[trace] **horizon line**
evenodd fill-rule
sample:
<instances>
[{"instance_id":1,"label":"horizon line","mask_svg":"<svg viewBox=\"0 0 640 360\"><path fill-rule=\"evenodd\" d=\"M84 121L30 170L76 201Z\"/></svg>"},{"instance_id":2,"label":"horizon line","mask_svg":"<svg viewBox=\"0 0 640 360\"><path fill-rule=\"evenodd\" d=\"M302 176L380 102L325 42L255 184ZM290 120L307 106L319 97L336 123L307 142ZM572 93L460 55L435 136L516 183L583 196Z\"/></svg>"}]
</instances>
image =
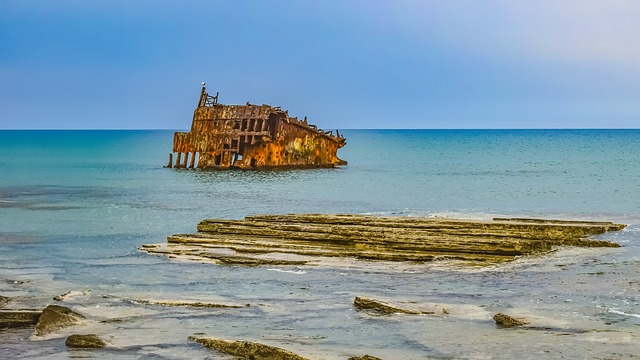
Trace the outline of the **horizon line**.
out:
<instances>
[{"instance_id":1,"label":"horizon line","mask_svg":"<svg viewBox=\"0 0 640 360\"><path fill-rule=\"evenodd\" d=\"M361 130L640 130L640 127L623 127L615 128L597 127L589 128L559 127L557 128L336 128L327 128L323 130L338 130L342 131ZM165 131L186 132L190 131L187 129L149 128L0 128L0 131Z\"/></svg>"}]
</instances>

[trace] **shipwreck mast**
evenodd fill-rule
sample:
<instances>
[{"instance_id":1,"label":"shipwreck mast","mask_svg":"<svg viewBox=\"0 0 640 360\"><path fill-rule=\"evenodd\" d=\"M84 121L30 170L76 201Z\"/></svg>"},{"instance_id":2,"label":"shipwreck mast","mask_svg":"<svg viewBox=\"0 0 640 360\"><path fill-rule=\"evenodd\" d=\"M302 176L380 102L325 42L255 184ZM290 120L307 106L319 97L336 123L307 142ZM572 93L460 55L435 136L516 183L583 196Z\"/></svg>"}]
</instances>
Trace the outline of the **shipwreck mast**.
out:
<instances>
[{"instance_id":1,"label":"shipwreck mast","mask_svg":"<svg viewBox=\"0 0 640 360\"><path fill-rule=\"evenodd\" d=\"M198 107L210 106L214 106L219 104L218 103L219 92L216 93L216 96L210 96L206 91L206 83L202 81L202 88L200 97L198 105Z\"/></svg>"}]
</instances>

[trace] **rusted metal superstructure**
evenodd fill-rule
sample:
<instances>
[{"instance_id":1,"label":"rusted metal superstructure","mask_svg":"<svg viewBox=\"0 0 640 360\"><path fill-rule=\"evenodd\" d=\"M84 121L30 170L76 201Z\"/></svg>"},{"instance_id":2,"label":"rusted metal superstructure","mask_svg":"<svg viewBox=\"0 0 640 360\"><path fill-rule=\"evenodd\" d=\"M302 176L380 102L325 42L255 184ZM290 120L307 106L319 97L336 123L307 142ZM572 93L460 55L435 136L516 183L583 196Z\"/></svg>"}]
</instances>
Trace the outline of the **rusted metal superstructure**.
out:
<instances>
[{"instance_id":1,"label":"rusted metal superstructure","mask_svg":"<svg viewBox=\"0 0 640 360\"><path fill-rule=\"evenodd\" d=\"M247 102L246 105L225 105L218 103L218 94L212 96L207 93L203 82L199 101L194 113L190 132L178 132L174 133L173 151L170 155L167 167L184 168L201 168L224 169L232 168L249 169L284 167L333 167L347 163L337 157L337 150L346 144L345 138L337 131L324 131L308 123L306 117L302 120L289 116L288 111L267 105L255 105Z\"/></svg>"}]
</instances>

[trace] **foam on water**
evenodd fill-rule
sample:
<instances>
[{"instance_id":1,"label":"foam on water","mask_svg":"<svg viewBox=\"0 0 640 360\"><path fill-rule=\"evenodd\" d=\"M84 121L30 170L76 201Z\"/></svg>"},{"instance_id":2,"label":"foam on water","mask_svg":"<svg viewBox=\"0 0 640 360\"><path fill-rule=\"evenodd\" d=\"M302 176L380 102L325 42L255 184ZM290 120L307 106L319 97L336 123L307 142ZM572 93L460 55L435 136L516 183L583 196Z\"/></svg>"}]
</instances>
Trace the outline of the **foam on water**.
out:
<instances>
[{"instance_id":1,"label":"foam on water","mask_svg":"<svg viewBox=\"0 0 640 360\"><path fill-rule=\"evenodd\" d=\"M628 313L614 309L609 309L608 311L615 314L623 315L633 317L640 318L640 314L630 313Z\"/></svg>"},{"instance_id":2,"label":"foam on water","mask_svg":"<svg viewBox=\"0 0 640 360\"><path fill-rule=\"evenodd\" d=\"M288 270L276 268L268 268L267 271L273 271L287 273L295 274L300 275L306 274L306 271L302 270Z\"/></svg>"}]
</instances>

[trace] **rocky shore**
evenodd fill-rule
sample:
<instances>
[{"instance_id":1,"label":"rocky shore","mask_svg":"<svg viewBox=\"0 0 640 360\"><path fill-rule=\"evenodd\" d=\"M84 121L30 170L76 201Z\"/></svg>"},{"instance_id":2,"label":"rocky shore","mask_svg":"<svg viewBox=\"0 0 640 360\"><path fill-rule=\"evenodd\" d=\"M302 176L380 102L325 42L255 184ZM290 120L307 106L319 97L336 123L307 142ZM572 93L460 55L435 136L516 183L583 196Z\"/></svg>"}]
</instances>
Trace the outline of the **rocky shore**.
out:
<instances>
[{"instance_id":1,"label":"rocky shore","mask_svg":"<svg viewBox=\"0 0 640 360\"><path fill-rule=\"evenodd\" d=\"M248 216L243 220L203 220L197 225L197 234L178 234L169 236L167 244L146 244L140 249L149 253L192 259L197 261L208 260L221 264L254 266L263 265L297 265L312 264L320 258L337 257L349 257L367 260L424 262L442 259L452 259L483 264L494 264L513 260L520 256L544 254L560 246L601 247L619 247L616 243L588 238L610 231L622 230L626 225L604 222L597 222L511 218L496 218L491 221L433 218L388 217L357 215L291 214L287 215L264 215Z\"/></svg>"},{"instance_id":2,"label":"rocky shore","mask_svg":"<svg viewBox=\"0 0 640 360\"><path fill-rule=\"evenodd\" d=\"M64 345L70 349L123 349L117 344L104 339L113 338L112 333L118 329L113 329L108 325L122 320L117 318L102 320L91 318L62 305L49 305L42 310L0 309L0 329L23 327L34 329L31 340L60 335L65 338ZM549 325L549 319L529 319L498 313L493 316L479 307L455 304L442 304L386 300L362 296L356 296L352 304L355 310L362 313L366 317L421 316L448 318L460 318L484 322L495 321L497 328L516 328L520 330L535 330L556 331L563 334L585 332L587 330L575 329L555 328ZM281 347L265 343L243 340L233 340L210 337L197 334L188 337L188 340L199 343L218 354L227 354L229 358L259 360L304 360L309 358ZM134 304L138 306L193 307L228 309L249 307L249 305L234 305L186 301L116 299L120 302ZM348 360L383 360L375 356L366 354L349 356ZM98 330L100 334L82 332L91 323L104 326L90 327L89 330ZM486 315L476 319L471 315L479 313Z\"/></svg>"},{"instance_id":3,"label":"rocky shore","mask_svg":"<svg viewBox=\"0 0 640 360\"><path fill-rule=\"evenodd\" d=\"M167 244L143 245L141 250L151 253L202 261L209 260L225 265L247 266L274 265L312 265L325 258L350 258L366 260L421 262L442 259L457 259L474 264L493 264L511 261L518 257L545 254L559 246L618 247L615 243L590 237L623 229L625 225L601 222L524 219L495 219L491 221L481 221L426 218L402 218L349 215L302 215L260 215L248 217L244 220L203 220L198 226L198 234L170 235ZM277 305L277 299L235 298L216 301L213 293L196 299L171 299L116 296L86 289L69 291L47 298L55 302L38 309L25 309L23 298L0 295L0 329L23 328L32 334L27 341L62 338L67 349L88 351L119 351L132 344L123 345L122 331L127 331L132 322L141 321L148 315L173 317L176 309L190 309L183 314L185 320L195 316L219 316L228 322L227 316L264 317L267 309ZM350 292L352 301L345 297L331 305L348 309L355 318L380 321L436 319L441 323L459 320L479 323L500 331L542 331L560 334L587 333L589 329L567 327L548 317L538 316L534 313L521 314L505 306L487 310L484 304L444 303L429 303L427 298L405 298L403 294L394 294L389 299ZM231 358L299 360L310 358L304 346L277 338L225 339L213 326L185 334L177 341L196 342L219 355ZM341 353L344 359L381 359L375 352L355 347ZM96 316L90 311L98 303L113 309L134 308L120 315ZM21 283L11 282L13 287L20 287Z\"/></svg>"}]
</instances>

